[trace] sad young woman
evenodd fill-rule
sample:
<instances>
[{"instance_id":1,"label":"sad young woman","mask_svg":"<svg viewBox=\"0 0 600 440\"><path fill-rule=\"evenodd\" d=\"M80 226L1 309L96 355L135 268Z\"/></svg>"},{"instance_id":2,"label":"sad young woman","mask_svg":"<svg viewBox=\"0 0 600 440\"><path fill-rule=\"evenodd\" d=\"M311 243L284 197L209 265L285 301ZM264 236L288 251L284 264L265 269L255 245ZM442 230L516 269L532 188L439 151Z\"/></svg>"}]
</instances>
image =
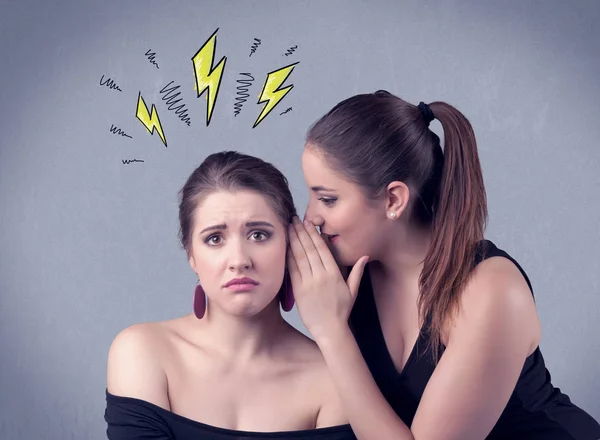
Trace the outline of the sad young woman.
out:
<instances>
[{"instance_id":1,"label":"sad young woman","mask_svg":"<svg viewBox=\"0 0 600 440\"><path fill-rule=\"evenodd\" d=\"M186 251L190 266L200 281L194 293L194 314L160 322L138 324L125 329L115 339L109 351L106 419L108 438L112 440L213 440L242 439L350 440L355 438L345 417L329 371L316 344L291 326L281 317L280 306L289 311L294 304L286 274L287 228L296 211L285 177L271 165L257 158L233 152L223 152L209 156L190 176L182 190L179 213L182 244Z\"/></svg>"}]
</instances>

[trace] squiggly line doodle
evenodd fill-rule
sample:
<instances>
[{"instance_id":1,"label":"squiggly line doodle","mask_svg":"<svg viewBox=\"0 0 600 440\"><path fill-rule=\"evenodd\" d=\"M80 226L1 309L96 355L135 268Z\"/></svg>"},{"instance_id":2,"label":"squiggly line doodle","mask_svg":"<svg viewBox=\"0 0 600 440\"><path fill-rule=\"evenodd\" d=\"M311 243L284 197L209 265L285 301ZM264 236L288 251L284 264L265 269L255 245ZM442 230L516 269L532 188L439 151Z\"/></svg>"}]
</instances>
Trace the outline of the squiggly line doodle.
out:
<instances>
[{"instance_id":1,"label":"squiggly line doodle","mask_svg":"<svg viewBox=\"0 0 600 440\"><path fill-rule=\"evenodd\" d=\"M110 78L106 78L108 79L104 80L104 76L103 74L100 80L100 84L101 86L105 86L112 90L117 90L121 92L122 92L122 89Z\"/></svg>"},{"instance_id":2,"label":"squiggly line doodle","mask_svg":"<svg viewBox=\"0 0 600 440\"><path fill-rule=\"evenodd\" d=\"M294 46L289 48L283 55L288 56L292 55L296 50L298 47L298 45L296 45Z\"/></svg>"},{"instance_id":3,"label":"squiggly line doodle","mask_svg":"<svg viewBox=\"0 0 600 440\"><path fill-rule=\"evenodd\" d=\"M254 40L251 46L251 51L249 55L250 58L256 51L258 47L262 42L260 39L256 38L254 38Z\"/></svg>"},{"instance_id":4,"label":"squiggly line doodle","mask_svg":"<svg viewBox=\"0 0 600 440\"><path fill-rule=\"evenodd\" d=\"M111 127L109 131L113 133L113 134L120 135L124 137L132 138L133 137L129 135L119 128L113 124L111 124Z\"/></svg>"},{"instance_id":5,"label":"squiggly line doodle","mask_svg":"<svg viewBox=\"0 0 600 440\"><path fill-rule=\"evenodd\" d=\"M242 106L244 102L246 102L250 95L249 95L248 91L254 80L254 77L249 73L240 73L239 76L244 76L248 79L238 79L236 83L241 84L237 86L236 99L235 97L236 102L234 105L234 116L238 116L241 111Z\"/></svg>"},{"instance_id":6,"label":"squiggly line doodle","mask_svg":"<svg viewBox=\"0 0 600 440\"><path fill-rule=\"evenodd\" d=\"M156 53L153 52L152 53L150 49L144 54L146 55L151 64L155 65L157 69L159 69L159 65L158 64L155 60Z\"/></svg>"},{"instance_id":7,"label":"squiggly line doodle","mask_svg":"<svg viewBox=\"0 0 600 440\"><path fill-rule=\"evenodd\" d=\"M163 94L162 99L167 105L168 110L173 111L186 125L190 126L191 122L186 109L185 104L175 105L182 101L182 98L176 99L182 92L173 93L180 88L180 85L169 87L174 82L172 81L162 88L159 93Z\"/></svg>"},{"instance_id":8,"label":"squiggly line doodle","mask_svg":"<svg viewBox=\"0 0 600 440\"><path fill-rule=\"evenodd\" d=\"M209 126L215 111L228 59L217 46L218 27L192 56L193 87L197 98L204 97L206 104L206 126ZM294 87L288 80L293 71L300 62L296 62L277 68L267 73L256 103L261 109L252 127L254 129L282 102ZM192 121L188 107L184 102L185 88L170 80L159 92L162 102L161 107L175 114L185 125L190 126ZM167 138L164 125L159 115L159 109L156 104L148 100L149 108L139 90L136 104L135 116L151 135L156 134L167 148ZM251 89L255 81L255 76L247 70L236 78L236 90L233 107L233 116L237 117L241 113L243 108L247 111L245 104L253 93ZM255 59L263 54L265 50L257 51L263 40L255 37L251 42L249 57ZM101 75L100 84L110 90L123 91L114 79ZM156 59L157 53L149 49L144 54L149 64L159 69ZM133 137L112 123L110 130L111 134L129 138ZM295 55L299 45L295 45L286 49L285 56ZM137 159L123 159L122 164L145 161ZM289 107L278 115L284 115L291 111L293 107Z\"/></svg>"}]
</instances>

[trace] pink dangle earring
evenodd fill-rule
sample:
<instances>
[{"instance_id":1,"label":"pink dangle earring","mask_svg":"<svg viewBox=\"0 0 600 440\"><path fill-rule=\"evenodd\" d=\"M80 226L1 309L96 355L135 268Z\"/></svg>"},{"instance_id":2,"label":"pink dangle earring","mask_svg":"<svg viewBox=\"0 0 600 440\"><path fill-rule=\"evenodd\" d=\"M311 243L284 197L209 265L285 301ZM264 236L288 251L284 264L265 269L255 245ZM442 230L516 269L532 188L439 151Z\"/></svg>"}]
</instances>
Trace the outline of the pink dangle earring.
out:
<instances>
[{"instance_id":1,"label":"pink dangle earring","mask_svg":"<svg viewBox=\"0 0 600 440\"><path fill-rule=\"evenodd\" d=\"M195 288L193 298L193 308L196 318L201 319L204 317L206 309L206 296L205 292L200 283L199 279L197 285Z\"/></svg>"},{"instance_id":2,"label":"pink dangle earring","mask_svg":"<svg viewBox=\"0 0 600 440\"><path fill-rule=\"evenodd\" d=\"M279 301L283 310L287 312L291 311L293 307L295 302L291 280L287 269L285 272L283 284L278 296L279 296Z\"/></svg>"}]
</instances>

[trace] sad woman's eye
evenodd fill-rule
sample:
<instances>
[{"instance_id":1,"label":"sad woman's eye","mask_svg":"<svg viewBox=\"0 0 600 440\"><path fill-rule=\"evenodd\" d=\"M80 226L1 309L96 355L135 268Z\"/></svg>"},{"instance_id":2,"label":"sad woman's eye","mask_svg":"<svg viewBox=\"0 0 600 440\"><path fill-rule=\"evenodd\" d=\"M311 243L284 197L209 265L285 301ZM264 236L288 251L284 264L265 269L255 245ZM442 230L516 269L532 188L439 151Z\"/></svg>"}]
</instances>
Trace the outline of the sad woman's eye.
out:
<instances>
[{"instance_id":1,"label":"sad woman's eye","mask_svg":"<svg viewBox=\"0 0 600 440\"><path fill-rule=\"evenodd\" d=\"M263 231L253 231L250 235L251 240L256 241L263 241L269 238L271 236L270 235Z\"/></svg>"},{"instance_id":2,"label":"sad woman's eye","mask_svg":"<svg viewBox=\"0 0 600 440\"><path fill-rule=\"evenodd\" d=\"M222 242L222 238L221 236L217 234L212 234L214 235L211 235L204 240L207 245L214 246L218 245Z\"/></svg>"}]
</instances>

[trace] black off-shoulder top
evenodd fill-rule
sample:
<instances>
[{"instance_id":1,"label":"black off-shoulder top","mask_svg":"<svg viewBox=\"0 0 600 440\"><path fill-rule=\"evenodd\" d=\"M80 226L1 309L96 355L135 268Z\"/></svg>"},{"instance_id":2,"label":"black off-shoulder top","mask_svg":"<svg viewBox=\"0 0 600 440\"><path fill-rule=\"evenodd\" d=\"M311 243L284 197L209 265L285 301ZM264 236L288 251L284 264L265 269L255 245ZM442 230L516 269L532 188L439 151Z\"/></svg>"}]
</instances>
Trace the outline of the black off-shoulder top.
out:
<instances>
[{"instance_id":1,"label":"black off-shoulder top","mask_svg":"<svg viewBox=\"0 0 600 440\"><path fill-rule=\"evenodd\" d=\"M304 440L357 440L349 425L344 425L304 430L269 432L260 432L232 430L209 425L189 419L151 403L140 399L113 395L106 390L106 398L107 404L104 417L107 424L107 436L109 440L281 440L285 439Z\"/></svg>"}]
</instances>

